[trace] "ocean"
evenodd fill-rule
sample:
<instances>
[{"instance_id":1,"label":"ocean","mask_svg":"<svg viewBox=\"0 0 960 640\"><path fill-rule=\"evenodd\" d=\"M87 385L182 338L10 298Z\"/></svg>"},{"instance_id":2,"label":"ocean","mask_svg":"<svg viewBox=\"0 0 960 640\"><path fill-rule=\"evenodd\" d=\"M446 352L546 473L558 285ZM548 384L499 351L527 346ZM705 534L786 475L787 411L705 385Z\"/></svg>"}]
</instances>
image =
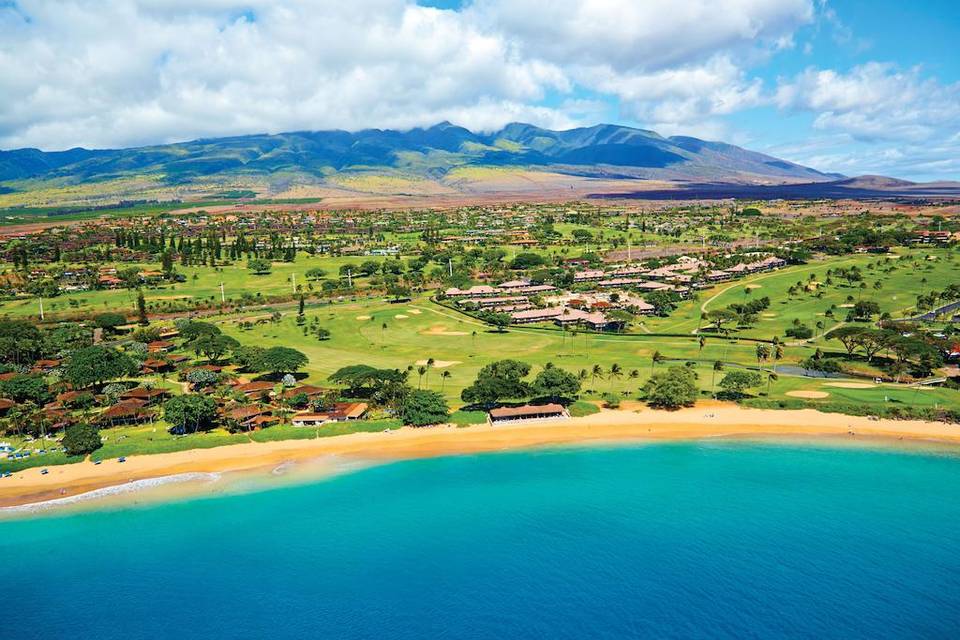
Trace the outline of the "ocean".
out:
<instances>
[{"instance_id":1,"label":"ocean","mask_svg":"<svg viewBox=\"0 0 960 640\"><path fill-rule=\"evenodd\" d=\"M947 452L718 441L457 456L391 463L312 483L238 495L0 522L0 638L23 638L434 638L960 638L960 456Z\"/></svg>"}]
</instances>

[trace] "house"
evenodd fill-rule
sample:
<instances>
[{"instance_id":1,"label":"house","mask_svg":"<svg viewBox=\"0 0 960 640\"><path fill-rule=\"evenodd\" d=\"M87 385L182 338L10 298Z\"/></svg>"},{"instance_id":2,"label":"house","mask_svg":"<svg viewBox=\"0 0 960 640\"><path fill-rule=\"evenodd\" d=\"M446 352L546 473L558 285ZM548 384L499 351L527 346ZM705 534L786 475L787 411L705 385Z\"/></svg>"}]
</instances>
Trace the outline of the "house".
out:
<instances>
[{"instance_id":1,"label":"house","mask_svg":"<svg viewBox=\"0 0 960 640\"><path fill-rule=\"evenodd\" d=\"M57 359L42 359L35 362L31 372L36 373L49 373L61 365L61 360Z\"/></svg>"},{"instance_id":2,"label":"house","mask_svg":"<svg viewBox=\"0 0 960 640\"><path fill-rule=\"evenodd\" d=\"M245 406L238 406L228 409L224 409L220 412L224 419L245 425L254 418L269 413L269 409L256 405L247 405Z\"/></svg>"},{"instance_id":3,"label":"house","mask_svg":"<svg viewBox=\"0 0 960 640\"><path fill-rule=\"evenodd\" d=\"M272 415L262 414L248 420L243 424L246 426L254 430L258 430L278 423L280 419L276 416Z\"/></svg>"},{"instance_id":4,"label":"house","mask_svg":"<svg viewBox=\"0 0 960 640\"><path fill-rule=\"evenodd\" d=\"M135 387L124 392L118 396L122 399L134 399L141 400L148 404L169 397L170 393L168 390L159 388L149 389L145 387Z\"/></svg>"},{"instance_id":5,"label":"house","mask_svg":"<svg viewBox=\"0 0 960 640\"><path fill-rule=\"evenodd\" d=\"M291 423L293 427L318 427L328 422L332 421L331 417L329 413L324 413L304 412L293 415Z\"/></svg>"},{"instance_id":6,"label":"house","mask_svg":"<svg viewBox=\"0 0 960 640\"><path fill-rule=\"evenodd\" d=\"M141 365L143 372L148 374L161 372L172 371L174 367L172 363L167 360L165 360L154 358L148 358L143 361Z\"/></svg>"},{"instance_id":7,"label":"house","mask_svg":"<svg viewBox=\"0 0 960 640\"><path fill-rule=\"evenodd\" d=\"M520 289L531 285L530 280L513 280L500 283L498 286L499 289L507 291L513 289Z\"/></svg>"},{"instance_id":8,"label":"house","mask_svg":"<svg viewBox=\"0 0 960 640\"><path fill-rule=\"evenodd\" d=\"M248 383L235 385L233 389L249 397L259 397L265 394L269 394L273 391L274 383L266 381L257 381Z\"/></svg>"},{"instance_id":9,"label":"house","mask_svg":"<svg viewBox=\"0 0 960 640\"><path fill-rule=\"evenodd\" d=\"M948 244L952 238L951 232L947 231L929 231L926 230L917 232L910 242L921 244Z\"/></svg>"},{"instance_id":10,"label":"house","mask_svg":"<svg viewBox=\"0 0 960 640\"><path fill-rule=\"evenodd\" d=\"M17 404L12 400L4 398L0 398L0 416L6 415L7 412Z\"/></svg>"},{"instance_id":11,"label":"house","mask_svg":"<svg viewBox=\"0 0 960 640\"><path fill-rule=\"evenodd\" d=\"M98 416L97 420L102 424L110 424L112 427L120 424L139 424L153 420L153 411L146 408L146 402L135 398L131 398L114 404Z\"/></svg>"},{"instance_id":12,"label":"house","mask_svg":"<svg viewBox=\"0 0 960 640\"><path fill-rule=\"evenodd\" d=\"M605 288L612 288L617 287L621 288L633 286L638 286L646 282L643 278L624 278L618 277L599 281L596 283L598 287Z\"/></svg>"},{"instance_id":13,"label":"house","mask_svg":"<svg viewBox=\"0 0 960 640\"><path fill-rule=\"evenodd\" d=\"M634 301L631 301L628 306L630 311L636 315L650 315L654 313L656 308L652 305L642 300L638 300Z\"/></svg>"},{"instance_id":14,"label":"house","mask_svg":"<svg viewBox=\"0 0 960 640\"><path fill-rule=\"evenodd\" d=\"M445 295L452 298L467 297L486 297L499 295L500 291L496 288L488 285L476 285L466 289L460 289L455 287L449 288L445 291Z\"/></svg>"},{"instance_id":15,"label":"house","mask_svg":"<svg viewBox=\"0 0 960 640\"><path fill-rule=\"evenodd\" d=\"M498 424L521 421L532 420L559 419L568 418L569 414L563 406L558 404L548 404L544 405L525 405L518 407L508 407L489 410L489 422L494 425Z\"/></svg>"},{"instance_id":16,"label":"house","mask_svg":"<svg viewBox=\"0 0 960 640\"><path fill-rule=\"evenodd\" d=\"M283 399L289 400L301 394L305 395L310 399L320 396L330 391L329 389L308 385L302 385L284 391L282 395Z\"/></svg>"},{"instance_id":17,"label":"house","mask_svg":"<svg viewBox=\"0 0 960 640\"><path fill-rule=\"evenodd\" d=\"M164 353L174 348L175 344L172 342L164 340L159 340L151 342L147 345L149 353Z\"/></svg>"},{"instance_id":18,"label":"house","mask_svg":"<svg viewBox=\"0 0 960 640\"><path fill-rule=\"evenodd\" d=\"M574 272L573 278L575 283L588 282L601 280L606 276L603 270L586 270L582 271Z\"/></svg>"},{"instance_id":19,"label":"house","mask_svg":"<svg viewBox=\"0 0 960 640\"><path fill-rule=\"evenodd\" d=\"M338 421L343 421L358 420L364 417L368 411L369 405L363 402L346 402L344 403L334 403L331 413L331 419Z\"/></svg>"},{"instance_id":20,"label":"house","mask_svg":"<svg viewBox=\"0 0 960 640\"><path fill-rule=\"evenodd\" d=\"M544 322L553 320L563 313L563 309L556 307L541 309L532 309L510 313L511 321L515 324L524 324L529 323Z\"/></svg>"}]
</instances>

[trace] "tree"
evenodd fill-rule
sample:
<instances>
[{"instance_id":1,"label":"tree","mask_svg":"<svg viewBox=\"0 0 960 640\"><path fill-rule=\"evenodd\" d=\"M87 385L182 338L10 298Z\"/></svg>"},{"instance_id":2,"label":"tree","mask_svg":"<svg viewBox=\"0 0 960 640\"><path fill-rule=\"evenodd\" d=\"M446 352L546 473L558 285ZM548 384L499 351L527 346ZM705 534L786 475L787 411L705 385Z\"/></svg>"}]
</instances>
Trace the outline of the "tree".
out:
<instances>
[{"instance_id":1,"label":"tree","mask_svg":"<svg viewBox=\"0 0 960 640\"><path fill-rule=\"evenodd\" d=\"M655 350L651 358L651 375L656 365L662 362L666 359L664 355L658 350Z\"/></svg>"},{"instance_id":2,"label":"tree","mask_svg":"<svg viewBox=\"0 0 960 640\"><path fill-rule=\"evenodd\" d=\"M400 416L404 423L413 426L426 426L445 422L449 416L449 408L443 395L435 391L425 390L415 390L408 393L401 405Z\"/></svg>"},{"instance_id":3,"label":"tree","mask_svg":"<svg viewBox=\"0 0 960 640\"><path fill-rule=\"evenodd\" d=\"M545 263L545 259L539 254L531 252L522 252L517 254L510 264L510 268L514 270L525 270L541 266Z\"/></svg>"},{"instance_id":4,"label":"tree","mask_svg":"<svg viewBox=\"0 0 960 640\"><path fill-rule=\"evenodd\" d=\"M183 324L179 327L180 335L188 344L193 342L202 337L218 335L222 333L219 327L210 323L199 321L189 321Z\"/></svg>"},{"instance_id":5,"label":"tree","mask_svg":"<svg viewBox=\"0 0 960 640\"><path fill-rule=\"evenodd\" d=\"M307 356L301 352L295 349L287 347L278 346L266 349L263 354L262 359L262 364L265 370L275 374L295 372L307 364L309 360Z\"/></svg>"},{"instance_id":6,"label":"tree","mask_svg":"<svg viewBox=\"0 0 960 640\"><path fill-rule=\"evenodd\" d=\"M248 260L247 265L248 270L252 271L256 275L264 275L270 273L273 264L269 261L264 259L255 258Z\"/></svg>"},{"instance_id":7,"label":"tree","mask_svg":"<svg viewBox=\"0 0 960 640\"><path fill-rule=\"evenodd\" d=\"M107 331L114 332L116 328L127 323L126 319L122 314L111 312L100 314L93 319L96 326Z\"/></svg>"},{"instance_id":8,"label":"tree","mask_svg":"<svg viewBox=\"0 0 960 640\"><path fill-rule=\"evenodd\" d=\"M18 365L32 362L40 356L43 346L43 337L39 329L29 322L21 320L0 320L0 361Z\"/></svg>"},{"instance_id":9,"label":"tree","mask_svg":"<svg viewBox=\"0 0 960 640\"><path fill-rule=\"evenodd\" d=\"M644 299L646 302L654 307L654 312L657 316L666 317L675 309L680 298L678 294L672 291L660 290L645 294Z\"/></svg>"},{"instance_id":10,"label":"tree","mask_svg":"<svg viewBox=\"0 0 960 640\"><path fill-rule=\"evenodd\" d=\"M737 314L729 309L717 309L719 310L708 311L705 317L713 326L717 333L725 333L729 331L723 327L725 325L738 320Z\"/></svg>"},{"instance_id":11,"label":"tree","mask_svg":"<svg viewBox=\"0 0 960 640\"><path fill-rule=\"evenodd\" d=\"M840 341L846 350L848 355L852 356L857 348L862 345L862 340L864 329L863 327L845 326L834 330L829 333L829 339L835 339Z\"/></svg>"},{"instance_id":12,"label":"tree","mask_svg":"<svg viewBox=\"0 0 960 640\"><path fill-rule=\"evenodd\" d=\"M101 346L92 346L74 351L67 360L63 370L63 377L77 389L83 388L128 375L133 375L137 369L135 362L127 355L109 347Z\"/></svg>"},{"instance_id":13,"label":"tree","mask_svg":"<svg viewBox=\"0 0 960 640\"><path fill-rule=\"evenodd\" d=\"M242 369L249 372L258 372L265 371L264 356L266 352L265 348L254 346L240 346L233 350L233 361Z\"/></svg>"},{"instance_id":14,"label":"tree","mask_svg":"<svg viewBox=\"0 0 960 640\"><path fill-rule=\"evenodd\" d=\"M329 380L347 387L347 395L369 397L377 390L396 385L405 386L408 374L397 369L379 369L363 364L344 366L329 376ZM393 391L400 391L396 387Z\"/></svg>"},{"instance_id":15,"label":"tree","mask_svg":"<svg viewBox=\"0 0 960 640\"><path fill-rule=\"evenodd\" d=\"M758 366L762 366L762 363L766 362L770 358L771 350L769 346L761 343L756 346L755 352L758 363Z\"/></svg>"},{"instance_id":16,"label":"tree","mask_svg":"<svg viewBox=\"0 0 960 640\"><path fill-rule=\"evenodd\" d=\"M18 403L31 402L41 405L46 404L51 398L47 383L42 376L24 374L15 376L7 380L0 382L0 396L14 401Z\"/></svg>"},{"instance_id":17,"label":"tree","mask_svg":"<svg viewBox=\"0 0 960 640\"><path fill-rule=\"evenodd\" d=\"M309 280L318 280L323 278L327 275L326 271L320 268L315 267L306 270L305 277Z\"/></svg>"},{"instance_id":18,"label":"tree","mask_svg":"<svg viewBox=\"0 0 960 640\"><path fill-rule=\"evenodd\" d=\"M102 442L99 432L92 424L81 422L66 427L61 443L67 454L72 456L87 455L98 449L102 446Z\"/></svg>"},{"instance_id":19,"label":"tree","mask_svg":"<svg viewBox=\"0 0 960 640\"><path fill-rule=\"evenodd\" d=\"M712 373L711 388L716 396L716 374L724 369L723 361L718 360L713 363L712 368Z\"/></svg>"},{"instance_id":20,"label":"tree","mask_svg":"<svg viewBox=\"0 0 960 640\"><path fill-rule=\"evenodd\" d=\"M138 322L141 326L147 326L149 322L147 314L145 299L142 291L138 291L136 303L137 306Z\"/></svg>"},{"instance_id":21,"label":"tree","mask_svg":"<svg viewBox=\"0 0 960 640\"><path fill-rule=\"evenodd\" d=\"M92 345L93 334L92 330L77 323L63 323L43 334L44 349L46 353L63 356L67 355L74 350Z\"/></svg>"},{"instance_id":22,"label":"tree","mask_svg":"<svg viewBox=\"0 0 960 640\"><path fill-rule=\"evenodd\" d=\"M580 391L580 382L574 374L565 370L555 367L544 369L537 374L532 384L532 391L534 395L552 398L559 398L563 397L574 398Z\"/></svg>"},{"instance_id":23,"label":"tree","mask_svg":"<svg viewBox=\"0 0 960 640\"><path fill-rule=\"evenodd\" d=\"M502 399L524 398L530 396L530 386L522 379L530 373L530 365L519 361L507 359L488 364L482 368L473 384L462 391L461 398L464 402L483 405L491 405Z\"/></svg>"},{"instance_id":24,"label":"tree","mask_svg":"<svg viewBox=\"0 0 960 640\"><path fill-rule=\"evenodd\" d=\"M697 395L696 373L688 367L682 366L673 366L663 372L653 375L643 388L649 406L656 408L675 409L685 406L691 406L695 403Z\"/></svg>"},{"instance_id":25,"label":"tree","mask_svg":"<svg viewBox=\"0 0 960 640\"><path fill-rule=\"evenodd\" d=\"M482 320L496 327L497 333L505 333L512 320L511 316L507 313L489 312L484 312L481 316Z\"/></svg>"},{"instance_id":26,"label":"tree","mask_svg":"<svg viewBox=\"0 0 960 640\"><path fill-rule=\"evenodd\" d=\"M187 433L193 433L213 427L216 414L216 402L210 397L192 394L171 397L163 405L164 419L171 424L171 432L180 434Z\"/></svg>"},{"instance_id":27,"label":"tree","mask_svg":"<svg viewBox=\"0 0 960 640\"><path fill-rule=\"evenodd\" d=\"M202 334L187 345L199 355L203 355L212 362L219 360L224 355L229 351L240 346L240 343L232 337L221 334Z\"/></svg>"},{"instance_id":28,"label":"tree","mask_svg":"<svg viewBox=\"0 0 960 640\"><path fill-rule=\"evenodd\" d=\"M762 381L761 376L756 372L741 370L733 370L725 374L718 385L724 390L725 394L731 397L737 397L742 396L747 389L759 386Z\"/></svg>"},{"instance_id":29,"label":"tree","mask_svg":"<svg viewBox=\"0 0 960 640\"><path fill-rule=\"evenodd\" d=\"M874 315L878 315L880 312L880 307L877 302L869 300L859 300L854 306L852 311L855 319L862 320L869 320Z\"/></svg>"},{"instance_id":30,"label":"tree","mask_svg":"<svg viewBox=\"0 0 960 640\"><path fill-rule=\"evenodd\" d=\"M214 371L200 368L196 368L187 372L183 379L196 387L205 387L216 384L220 381L220 374Z\"/></svg>"}]
</instances>

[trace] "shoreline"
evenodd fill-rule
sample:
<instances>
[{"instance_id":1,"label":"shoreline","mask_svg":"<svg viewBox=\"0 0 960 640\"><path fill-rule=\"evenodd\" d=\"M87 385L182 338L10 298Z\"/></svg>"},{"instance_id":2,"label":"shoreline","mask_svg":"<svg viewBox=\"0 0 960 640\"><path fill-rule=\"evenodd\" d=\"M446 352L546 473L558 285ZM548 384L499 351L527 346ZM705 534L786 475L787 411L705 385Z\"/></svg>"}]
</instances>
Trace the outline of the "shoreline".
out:
<instances>
[{"instance_id":1,"label":"shoreline","mask_svg":"<svg viewBox=\"0 0 960 640\"><path fill-rule=\"evenodd\" d=\"M104 495L123 504L145 487L177 486L184 497L224 492L224 482L182 480L218 478L325 477L361 466L401 460L558 446L677 441L722 438L842 438L846 442L867 439L898 443L960 445L960 426L937 422L881 420L805 410L747 409L733 404L712 402L676 411L652 410L638 403L627 403L619 410L606 409L585 417L496 426L480 425L459 428L451 425L423 428L406 427L388 432L363 432L313 439L227 445L219 447L128 457L125 464L110 460L96 466L90 461L50 467L46 476L39 467L22 471L0 481L0 518L57 511L67 505L99 506Z\"/></svg>"}]
</instances>

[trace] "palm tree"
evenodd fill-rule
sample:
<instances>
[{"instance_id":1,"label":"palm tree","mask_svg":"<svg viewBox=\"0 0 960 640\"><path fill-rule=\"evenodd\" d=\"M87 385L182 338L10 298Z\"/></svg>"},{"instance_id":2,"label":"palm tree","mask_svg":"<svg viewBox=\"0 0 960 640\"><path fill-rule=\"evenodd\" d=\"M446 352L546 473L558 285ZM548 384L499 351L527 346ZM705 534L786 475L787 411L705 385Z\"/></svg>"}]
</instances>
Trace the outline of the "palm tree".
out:
<instances>
[{"instance_id":1,"label":"palm tree","mask_svg":"<svg viewBox=\"0 0 960 640\"><path fill-rule=\"evenodd\" d=\"M442 372L441 377L442 380L441 385L441 393L442 393L445 387L445 383L447 379L451 378L452 376L451 372L448 370L446 370Z\"/></svg>"},{"instance_id":2,"label":"palm tree","mask_svg":"<svg viewBox=\"0 0 960 640\"><path fill-rule=\"evenodd\" d=\"M640 374L639 370L635 369L631 369L628 375L629 379L633 380L638 378Z\"/></svg>"},{"instance_id":3,"label":"palm tree","mask_svg":"<svg viewBox=\"0 0 960 640\"><path fill-rule=\"evenodd\" d=\"M613 363L610 367L608 373L608 378L612 384L613 379L617 379L621 378L623 374L623 370L621 366L617 363Z\"/></svg>"},{"instance_id":4,"label":"palm tree","mask_svg":"<svg viewBox=\"0 0 960 640\"><path fill-rule=\"evenodd\" d=\"M588 370L584 369L580 369L577 374L577 378L581 383L585 381L589 376Z\"/></svg>"},{"instance_id":5,"label":"palm tree","mask_svg":"<svg viewBox=\"0 0 960 640\"><path fill-rule=\"evenodd\" d=\"M704 336L700 336L698 341L699 345L699 351L701 354L706 344L706 337Z\"/></svg>"},{"instance_id":6,"label":"palm tree","mask_svg":"<svg viewBox=\"0 0 960 640\"><path fill-rule=\"evenodd\" d=\"M426 366L427 368L425 384L429 387L429 370L435 366L435 359L431 357L427 359Z\"/></svg>"},{"instance_id":7,"label":"palm tree","mask_svg":"<svg viewBox=\"0 0 960 640\"><path fill-rule=\"evenodd\" d=\"M778 380L778 375L774 372L767 372L767 395L769 398L770 392L770 384L772 380L774 381Z\"/></svg>"},{"instance_id":8,"label":"palm tree","mask_svg":"<svg viewBox=\"0 0 960 640\"><path fill-rule=\"evenodd\" d=\"M758 363L758 367L762 369L762 362L765 362L770 356L770 347L765 344L758 344L756 348L756 356Z\"/></svg>"},{"instance_id":9,"label":"palm tree","mask_svg":"<svg viewBox=\"0 0 960 640\"><path fill-rule=\"evenodd\" d=\"M713 363L712 370L712 377L711 386L713 390L714 397L716 397L716 387L715 380L717 372L722 371L724 367L722 361L718 360Z\"/></svg>"},{"instance_id":10,"label":"palm tree","mask_svg":"<svg viewBox=\"0 0 960 640\"><path fill-rule=\"evenodd\" d=\"M603 378L603 368L598 364L594 364L591 370L591 375L592 383L595 387L595 382L597 377Z\"/></svg>"},{"instance_id":11,"label":"palm tree","mask_svg":"<svg viewBox=\"0 0 960 640\"><path fill-rule=\"evenodd\" d=\"M665 356L657 350L652 354L651 369L651 375L653 375L653 372L656 365L665 360Z\"/></svg>"},{"instance_id":12,"label":"palm tree","mask_svg":"<svg viewBox=\"0 0 960 640\"><path fill-rule=\"evenodd\" d=\"M381 341L383 344L385 336L385 332L387 328L387 324L388 323L384 322L381 325Z\"/></svg>"},{"instance_id":13,"label":"palm tree","mask_svg":"<svg viewBox=\"0 0 960 640\"><path fill-rule=\"evenodd\" d=\"M417 371L419 377L418 382L418 389L421 389L422 387L423 376L427 373L428 370L426 366L420 365L422 366L417 367L416 371Z\"/></svg>"}]
</instances>

